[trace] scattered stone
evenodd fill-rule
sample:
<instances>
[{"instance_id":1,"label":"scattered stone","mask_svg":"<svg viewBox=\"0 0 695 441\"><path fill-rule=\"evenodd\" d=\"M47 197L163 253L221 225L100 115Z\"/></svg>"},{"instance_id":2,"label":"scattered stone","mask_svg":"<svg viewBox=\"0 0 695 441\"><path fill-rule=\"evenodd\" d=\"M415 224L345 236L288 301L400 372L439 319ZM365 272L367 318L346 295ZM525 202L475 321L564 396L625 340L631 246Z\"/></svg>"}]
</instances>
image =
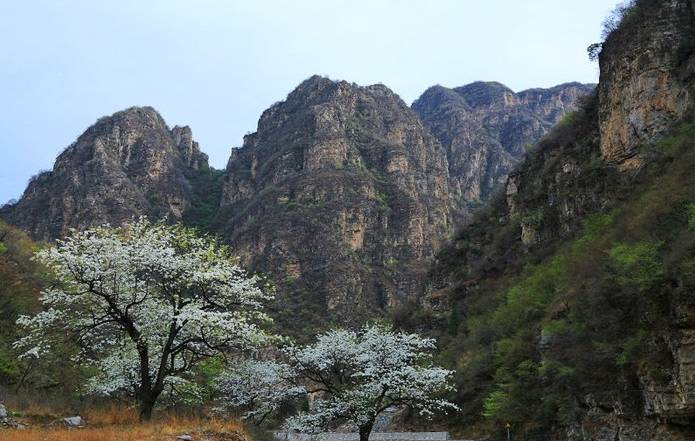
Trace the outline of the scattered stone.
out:
<instances>
[{"instance_id":1,"label":"scattered stone","mask_svg":"<svg viewBox=\"0 0 695 441\"><path fill-rule=\"evenodd\" d=\"M4 404L0 403L0 428L4 427L8 428L12 428L16 427L18 423L17 423L11 418L7 409Z\"/></svg>"},{"instance_id":2,"label":"scattered stone","mask_svg":"<svg viewBox=\"0 0 695 441\"><path fill-rule=\"evenodd\" d=\"M308 434L293 432L278 431L273 433L273 441L359 441L359 434L354 432L350 433L340 432L325 432L317 434ZM370 435L370 441L450 441L450 436L448 432L372 432Z\"/></svg>"},{"instance_id":3,"label":"scattered stone","mask_svg":"<svg viewBox=\"0 0 695 441\"><path fill-rule=\"evenodd\" d=\"M19 430L24 430L28 428L28 424L21 423L9 417L1 418L0 419L0 428L7 428Z\"/></svg>"},{"instance_id":4,"label":"scattered stone","mask_svg":"<svg viewBox=\"0 0 695 441\"><path fill-rule=\"evenodd\" d=\"M192 436L188 435L180 435L176 437L177 440L182 441L192 441Z\"/></svg>"},{"instance_id":5,"label":"scattered stone","mask_svg":"<svg viewBox=\"0 0 695 441\"><path fill-rule=\"evenodd\" d=\"M62 419L63 424L67 427L79 427L83 426L83 419L79 416L74 416L72 417L67 417Z\"/></svg>"}]
</instances>

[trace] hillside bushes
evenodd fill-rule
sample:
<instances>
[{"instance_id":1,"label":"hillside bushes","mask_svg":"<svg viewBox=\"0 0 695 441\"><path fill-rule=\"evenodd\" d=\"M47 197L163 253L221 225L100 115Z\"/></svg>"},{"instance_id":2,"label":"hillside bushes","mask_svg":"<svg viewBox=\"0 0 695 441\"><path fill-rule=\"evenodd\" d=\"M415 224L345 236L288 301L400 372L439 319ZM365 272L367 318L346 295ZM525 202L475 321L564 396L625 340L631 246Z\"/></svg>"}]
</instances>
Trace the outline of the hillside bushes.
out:
<instances>
[{"instance_id":1,"label":"hillside bushes","mask_svg":"<svg viewBox=\"0 0 695 441\"><path fill-rule=\"evenodd\" d=\"M695 124L687 124L655 145L647 146L651 161L638 178L617 189L618 203L610 212L598 213L585 218L581 232L574 237L547 247L540 260L532 253L521 258L525 265L500 277L482 276L478 291L469 291L455 306L458 323L454 338L443 333L442 339L448 343L442 355L458 370L458 402L463 405L466 425L482 419L497 427L509 422L528 433L576 421L586 410L586 396L606 407L617 401L634 404L632 411L639 413L639 376L648 375L653 381L667 381L671 374L671 355L663 340L668 333L672 305L693 289L695 281L695 180L691 172L695 167Z\"/></svg>"}]
</instances>

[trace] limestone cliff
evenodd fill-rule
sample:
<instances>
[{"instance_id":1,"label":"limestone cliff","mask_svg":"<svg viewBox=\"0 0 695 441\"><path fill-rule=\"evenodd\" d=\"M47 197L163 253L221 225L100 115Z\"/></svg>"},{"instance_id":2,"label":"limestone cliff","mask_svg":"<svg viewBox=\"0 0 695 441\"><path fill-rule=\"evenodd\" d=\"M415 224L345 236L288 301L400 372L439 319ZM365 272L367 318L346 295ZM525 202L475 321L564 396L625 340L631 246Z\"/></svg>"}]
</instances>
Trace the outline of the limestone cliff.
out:
<instances>
[{"instance_id":1,"label":"limestone cliff","mask_svg":"<svg viewBox=\"0 0 695 441\"><path fill-rule=\"evenodd\" d=\"M446 154L437 141L422 127L417 117L398 96L381 84L365 87L315 76L302 83L283 101L266 110L260 118L257 132L245 137L243 147L234 150L229 162L222 194L221 209L213 228L229 241L253 269L271 274L279 289L280 302L286 318L300 325L327 319L349 322L363 321L367 315L415 294L438 243L449 231L448 210L449 202Z\"/></svg>"},{"instance_id":2,"label":"limestone cliff","mask_svg":"<svg viewBox=\"0 0 695 441\"><path fill-rule=\"evenodd\" d=\"M509 172L515 167L524 155L525 147L538 141L565 113L576 109L579 98L591 92L594 86L570 82L547 89L531 89L516 93L498 82L475 82L465 86L451 89L440 86L430 87L412 106L421 119L424 126L430 130L447 151L452 195L452 200L457 211L465 211L467 207L486 200L495 188L503 185Z\"/></svg>"},{"instance_id":3,"label":"limestone cliff","mask_svg":"<svg viewBox=\"0 0 695 441\"><path fill-rule=\"evenodd\" d=\"M601 151L604 158L625 168L633 168L643 162L637 154L639 145L650 143L667 133L681 120L695 110L695 15L693 2L685 0L670 0L645 3L640 10L628 10L618 31L611 33L603 44L599 59L601 72L599 90L601 105L599 116L601 135Z\"/></svg>"},{"instance_id":4,"label":"limestone cliff","mask_svg":"<svg viewBox=\"0 0 695 441\"><path fill-rule=\"evenodd\" d=\"M460 373L458 395L470 427L481 423L483 411L494 422L512 421L513 430L529 439L650 441L695 439L695 314L688 263L695 255L695 239L688 211L695 199L692 172L695 163L693 78L695 14L691 0L638 0L626 12L620 25L607 38L600 55L601 76L596 94L587 98L578 110L551 131L510 175L504 192L477 214L438 255L425 297L448 313L450 326L447 351L457 353L456 363Z\"/></svg>"},{"instance_id":5,"label":"limestone cliff","mask_svg":"<svg viewBox=\"0 0 695 441\"><path fill-rule=\"evenodd\" d=\"M187 177L189 171L208 168L207 156L199 151L197 143L193 141L190 128L177 126L170 130L160 115L151 107L134 107L100 119L58 156L51 171L43 172L32 178L18 203L1 208L0 216L30 233L34 238L47 240L63 237L69 228L83 228L104 223L117 223L135 216L145 215L155 218L169 217L174 220L179 219L190 206L191 185Z\"/></svg>"}]
</instances>

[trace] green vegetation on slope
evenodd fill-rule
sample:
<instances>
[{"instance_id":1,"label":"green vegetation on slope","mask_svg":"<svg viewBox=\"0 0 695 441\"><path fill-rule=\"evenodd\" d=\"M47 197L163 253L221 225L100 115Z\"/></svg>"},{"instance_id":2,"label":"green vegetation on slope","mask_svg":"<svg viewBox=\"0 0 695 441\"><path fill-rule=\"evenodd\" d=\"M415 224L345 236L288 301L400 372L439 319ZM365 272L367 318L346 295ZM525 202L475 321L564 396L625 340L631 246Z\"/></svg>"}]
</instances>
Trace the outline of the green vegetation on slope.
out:
<instances>
[{"instance_id":1,"label":"green vegetation on slope","mask_svg":"<svg viewBox=\"0 0 695 441\"><path fill-rule=\"evenodd\" d=\"M225 172L224 170L217 170L211 167L192 171L187 176L192 185L193 189L191 196L191 207L183 214L183 222L187 225L198 228L202 231L208 231L212 219L217 212L219 205Z\"/></svg>"},{"instance_id":2,"label":"green vegetation on slope","mask_svg":"<svg viewBox=\"0 0 695 441\"><path fill-rule=\"evenodd\" d=\"M20 331L15 322L20 315L36 312L40 308L38 299L40 291L51 284L50 277L42 266L33 260L33 253L39 249L39 244L33 241L24 233L0 220L0 392L4 391L5 398L11 392L26 396L29 391L33 395L40 395L44 400L48 395L63 396L66 400L76 396L77 386L81 380L80 368L74 365L69 359L76 349L69 344L56 350L56 355L45 359L38 363L32 358L20 358L20 353L11 344L20 337Z\"/></svg>"},{"instance_id":3,"label":"green vegetation on slope","mask_svg":"<svg viewBox=\"0 0 695 441\"><path fill-rule=\"evenodd\" d=\"M19 381L22 375L22 369L10 344L17 338L17 329L14 323L19 315L27 312L36 307L38 294L42 281L36 265L31 259L32 253L37 247L25 234L0 221L0 382L14 382Z\"/></svg>"},{"instance_id":4,"label":"green vegetation on slope","mask_svg":"<svg viewBox=\"0 0 695 441\"><path fill-rule=\"evenodd\" d=\"M642 149L649 163L636 179L616 189L618 202L612 210L585 217L581 232L572 238L547 247L543 255L530 253L521 259L523 268L499 277L482 278L477 294L458 299L451 320L457 317L456 334L441 337L446 343L443 356L458 372L459 400L465 407L465 422L470 423L484 419L498 427L507 421L529 433L576 421L586 410L586 396L590 394L598 405L619 401L635 404L634 412L640 413L638 374L658 384L668 383L672 370L671 354L665 341L674 303L690 305L695 283L695 177L695 124L685 124L669 137ZM588 158L583 165L587 168L594 167Z\"/></svg>"}]
</instances>

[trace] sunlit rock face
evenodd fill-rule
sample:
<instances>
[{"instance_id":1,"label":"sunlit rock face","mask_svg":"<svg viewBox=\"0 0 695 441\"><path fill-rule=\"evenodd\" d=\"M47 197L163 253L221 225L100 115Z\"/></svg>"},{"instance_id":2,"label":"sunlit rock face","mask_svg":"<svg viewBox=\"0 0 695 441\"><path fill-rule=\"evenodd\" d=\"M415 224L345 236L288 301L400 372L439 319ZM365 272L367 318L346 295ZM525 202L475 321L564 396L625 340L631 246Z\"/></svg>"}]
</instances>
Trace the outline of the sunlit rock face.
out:
<instances>
[{"instance_id":1,"label":"sunlit rock face","mask_svg":"<svg viewBox=\"0 0 695 441\"><path fill-rule=\"evenodd\" d=\"M673 128L676 123L695 109L695 14L692 0L669 0L655 3L643 13L646 17L628 16L619 30L612 33L604 43L599 57L601 70L599 92L601 103L599 117L601 136L601 150L605 159L618 164L623 168L631 169L643 162L637 153L640 145L653 142Z\"/></svg>"},{"instance_id":2,"label":"sunlit rock face","mask_svg":"<svg viewBox=\"0 0 695 441\"><path fill-rule=\"evenodd\" d=\"M186 176L188 170L207 168L207 156L199 151L188 127L175 127L170 131L160 115L150 107L134 107L100 119L58 156L51 171L42 172L32 178L19 202L2 208L0 215L10 222L29 232L36 239L50 240L64 236L70 228L82 229L91 226L106 223L116 224L137 216L146 215L155 219L161 218L180 219L184 211L189 207L191 186Z\"/></svg>"},{"instance_id":3,"label":"sunlit rock face","mask_svg":"<svg viewBox=\"0 0 695 441\"><path fill-rule=\"evenodd\" d=\"M457 213L465 213L468 208L488 199L493 190L504 184L508 175L524 155L526 149L537 141L568 112L576 109L579 99L592 91L594 86L577 83L567 83L547 89L531 89L516 93L502 84L495 82L477 82L452 89L440 86L430 87L411 107L418 114L426 128L431 131L447 151L452 201Z\"/></svg>"},{"instance_id":4,"label":"sunlit rock face","mask_svg":"<svg viewBox=\"0 0 695 441\"><path fill-rule=\"evenodd\" d=\"M346 322L363 321L368 316L415 293L438 244L449 232L449 198L446 154L434 137L423 128L417 117L400 98L383 85L362 86L315 76L303 82L284 101L274 105L262 114L256 132L245 137L243 147L234 150L228 165L219 214L214 227L254 269L269 273L278 287L279 301L295 321L314 310L319 316Z\"/></svg>"}]
</instances>

